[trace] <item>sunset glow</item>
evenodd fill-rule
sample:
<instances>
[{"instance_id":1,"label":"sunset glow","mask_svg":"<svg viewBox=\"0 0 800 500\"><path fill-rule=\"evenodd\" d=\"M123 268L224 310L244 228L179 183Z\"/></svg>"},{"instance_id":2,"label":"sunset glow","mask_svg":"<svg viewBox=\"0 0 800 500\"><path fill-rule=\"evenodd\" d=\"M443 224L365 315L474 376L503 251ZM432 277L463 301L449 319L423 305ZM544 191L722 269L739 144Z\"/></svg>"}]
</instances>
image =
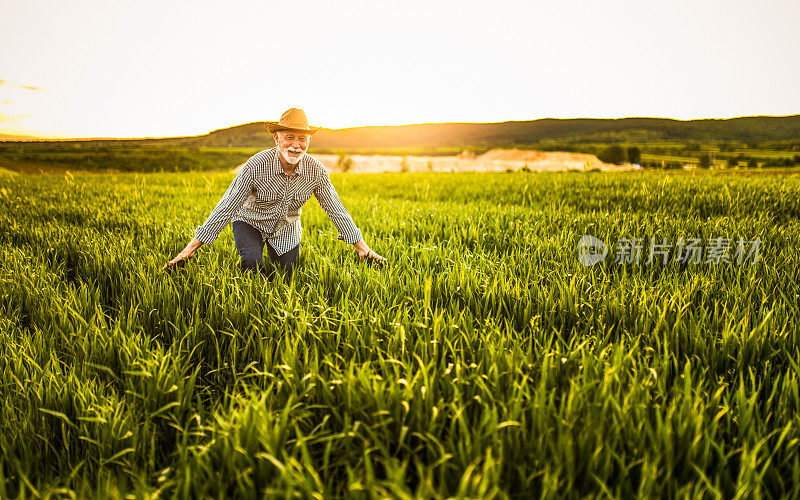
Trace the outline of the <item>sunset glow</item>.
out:
<instances>
[{"instance_id":1,"label":"sunset glow","mask_svg":"<svg viewBox=\"0 0 800 500\"><path fill-rule=\"evenodd\" d=\"M739 1L508 2L308 2L293 3L251 2L3 2L0 36L0 133L72 137L143 137L193 135L253 121L276 120L287 107L304 107L312 125L330 128L434 122L490 122L541 118L655 116L685 118L800 114L798 50L800 46L800 4L796 0L772 1L762 4Z\"/></svg>"}]
</instances>

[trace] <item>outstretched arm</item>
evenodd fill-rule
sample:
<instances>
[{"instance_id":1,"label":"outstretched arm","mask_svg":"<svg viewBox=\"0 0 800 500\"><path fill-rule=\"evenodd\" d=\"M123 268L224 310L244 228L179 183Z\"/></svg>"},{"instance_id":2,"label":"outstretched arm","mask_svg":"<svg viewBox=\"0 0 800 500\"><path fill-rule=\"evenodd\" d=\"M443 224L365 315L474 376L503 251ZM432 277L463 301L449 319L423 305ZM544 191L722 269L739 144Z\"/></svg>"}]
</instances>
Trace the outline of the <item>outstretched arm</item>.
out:
<instances>
[{"instance_id":1,"label":"outstretched arm","mask_svg":"<svg viewBox=\"0 0 800 500\"><path fill-rule=\"evenodd\" d=\"M212 244L242 205L251 192L253 184L253 177L251 164L249 160L243 166L204 224L196 228L195 236L185 248L173 259L164 265L162 269L167 269L176 264L182 265L185 260L192 256L203 244Z\"/></svg>"},{"instance_id":2,"label":"outstretched arm","mask_svg":"<svg viewBox=\"0 0 800 500\"><path fill-rule=\"evenodd\" d=\"M330 181L329 175L326 171L320 183L314 191L314 194L324 211L326 212L339 233L338 239L342 240L349 244L353 245L362 260L366 258L372 261L383 263L387 260L373 251L369 248L362 238L362 234L341 202L333 186Z\"/></svg>"},{"instance_id":3,"label":"outstretched arm","mask_svg":"<svg viewBox=\"0 0 800 500\"><path fill-rule=\"evenodd\" d=\"M254 181L251 161L249 160L242 167L233 181L203 225L197 227L195 231L195 238L205 244L211 245L217 238L223 229L228 225L235 214L241 207L252 191Z\"/></svg>"}]
</instances>

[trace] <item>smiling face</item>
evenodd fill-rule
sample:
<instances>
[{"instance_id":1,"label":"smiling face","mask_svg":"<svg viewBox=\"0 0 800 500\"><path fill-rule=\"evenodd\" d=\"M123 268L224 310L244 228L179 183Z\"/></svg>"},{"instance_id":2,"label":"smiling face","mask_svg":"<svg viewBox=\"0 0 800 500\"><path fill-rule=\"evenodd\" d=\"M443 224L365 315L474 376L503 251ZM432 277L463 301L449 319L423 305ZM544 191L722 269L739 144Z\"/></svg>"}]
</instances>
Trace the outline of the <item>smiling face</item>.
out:
<instances>
[{"instance_id":1,"label":"smiling face","mask_svg":"<svg viewBox=\"0 0 800 500\"><path fill-rule=\"evenodd\" d=\"M291 130L281 130L273 134L276 144L281 155L290 165L297 165L307 150L312 136L308 133Z\"/></svg>"}]
</instances>

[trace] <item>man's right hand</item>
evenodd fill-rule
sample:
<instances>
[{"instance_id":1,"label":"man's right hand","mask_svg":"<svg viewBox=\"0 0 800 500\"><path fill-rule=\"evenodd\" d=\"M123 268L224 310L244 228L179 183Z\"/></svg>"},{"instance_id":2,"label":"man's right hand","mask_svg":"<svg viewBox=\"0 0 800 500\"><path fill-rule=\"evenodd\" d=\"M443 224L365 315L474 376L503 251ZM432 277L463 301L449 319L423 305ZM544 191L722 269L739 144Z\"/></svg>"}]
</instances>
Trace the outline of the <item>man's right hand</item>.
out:
<instances>
[{"instance_id":1,"label":"man's right hand","mask_svg":"<svg viewBox=\"0 0 800 500\"><path fill-rule=\"evenodd\" d=\"M184 266L191 254L185 252L181 252L181 253L162 267L162 270L170 270L174 268L180 268Z\"/></svg>"},{"instance_id":2,"label":"man's right hand","mask_svg":"<svg viewBox=\"0 0 800 500\"><path fill-rule=\"evenodd\" d=\"M183 251L180 252L177 256L162 267L163 272L171 269L183 267L188 259L190 258L203 243L195 238L193 238Z\"/></svg>"}]
</instances>

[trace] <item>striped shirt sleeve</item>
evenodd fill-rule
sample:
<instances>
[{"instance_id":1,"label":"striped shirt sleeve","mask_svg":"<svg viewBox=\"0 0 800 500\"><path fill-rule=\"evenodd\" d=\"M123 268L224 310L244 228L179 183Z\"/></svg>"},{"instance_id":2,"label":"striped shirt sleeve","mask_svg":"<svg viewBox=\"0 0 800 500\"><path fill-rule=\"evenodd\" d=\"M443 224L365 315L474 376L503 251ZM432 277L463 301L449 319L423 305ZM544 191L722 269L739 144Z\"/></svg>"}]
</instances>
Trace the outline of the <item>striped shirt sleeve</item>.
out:
<instances>
[{"instance_id":1,"label":"striped shirt sleeve","mask_svg":"<svg viewBox=\"0 0 800 500\"><path fill-rule=\"evenodd\" d=\"M252 157L241 168L233 181L203 225L197 227L195 231L195 238L208 245L212 244L238 211L252 191L254 183Z\"/></svg>"},{"instance_id":2,"label":"striped shirt sleeve","mask_svg":"<svg viewBox=\"0 0 800 500\"><path fill-rule=\"evenodd\" d=\"M358 242L362 239L362 234L341 202L330 180L328 172L323 168L323 172L320 182L313 192L323 210L326 212L339 233L338 239L342 240L346 243L350 244Z\"/></svg>"}]
</instances>

